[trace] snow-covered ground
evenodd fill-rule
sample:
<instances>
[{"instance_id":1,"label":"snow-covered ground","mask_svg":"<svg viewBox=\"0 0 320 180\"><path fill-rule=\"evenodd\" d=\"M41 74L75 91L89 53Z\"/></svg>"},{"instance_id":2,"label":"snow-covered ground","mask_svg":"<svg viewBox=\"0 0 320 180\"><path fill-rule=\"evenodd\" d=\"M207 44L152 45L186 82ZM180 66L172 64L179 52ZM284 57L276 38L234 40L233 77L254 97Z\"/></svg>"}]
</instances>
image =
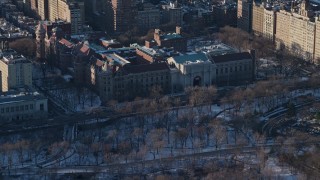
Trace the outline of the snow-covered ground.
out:
<instances>
[{"instance_id":1,"label":"snow-covered ground","mask_svg":"<svg viewBox=\"0 0 320 180\"><path fill-rule=\"evenodd\" d=\"M50 90L49 94L58 99L55 99L60 102L57 102L65 105L74 111L78 112L81 111L90 111L91 109L99 107L101 105L101 101L98 95L86 88L81 88L80 90L76 88L66 88L68 89L64 89Z\"/></svg>"}]
</instances>

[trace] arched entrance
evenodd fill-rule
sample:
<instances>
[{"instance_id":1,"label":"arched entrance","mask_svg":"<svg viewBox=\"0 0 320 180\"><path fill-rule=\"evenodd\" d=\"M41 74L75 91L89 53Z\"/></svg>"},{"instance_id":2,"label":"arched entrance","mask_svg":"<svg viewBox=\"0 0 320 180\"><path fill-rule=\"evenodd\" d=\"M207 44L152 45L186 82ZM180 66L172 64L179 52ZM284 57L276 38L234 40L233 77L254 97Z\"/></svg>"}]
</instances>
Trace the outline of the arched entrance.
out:
<instances>
[{"instance_id":1,"label":"arched entrance","mask_svg":"<svg viewBox=\"0 0 320 180\"><path fill-rule=\"evenodd\" d=\"M193 86L201 86L201 77L200 76L196 76L193 81Z\"/></svg>"}]
</instances>

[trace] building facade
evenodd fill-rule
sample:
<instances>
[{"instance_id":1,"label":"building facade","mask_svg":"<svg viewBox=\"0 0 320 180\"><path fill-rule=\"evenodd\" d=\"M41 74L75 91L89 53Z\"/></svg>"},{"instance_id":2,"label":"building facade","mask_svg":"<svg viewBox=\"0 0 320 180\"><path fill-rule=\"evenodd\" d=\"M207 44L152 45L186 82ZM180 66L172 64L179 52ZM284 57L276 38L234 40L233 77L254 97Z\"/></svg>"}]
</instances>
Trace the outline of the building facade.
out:
<instances>
[{"instance_id":1,"label":"building facade","mask_svg":"<svg viewBox=\"0 0 320 180\"><path fill-rule=\"evenodd\" d=\"M123 32L125 32L131 28L132 28L132 24L134 21L134 19L135 15L132 6L133 8L133 4L132 0L112 0L111 3L112 1L113 18L114 32L118 33Z\"/></svg>"},{"instance_id":2,"label":"building facade","mask_svg":"<svg viewBox=\"0 0 320 180\"><path fill-rule=\"evenodd\" d=\"M252 12L252 30L255 35L261 36L263 34L264 18L264 11L265 9L263 4L259 4L253 3Z\"/></svg>"},{"instance_id":3,"label":"building facade","mask_svg":"<svg viewBox=\"0 0 320 180\"><path fill-rule=\"evenodd\" d=\"M237 27L245 31L250 33L252 29L252 10L253 0L238 0L237 19Z\"/></svg>"},{"instance_id":4,"label":"building facade","mask_svg":"<svg viewBox=\"0 0 320 180\"><path fill-rule=\"evenodd\" d=\"M216 72L216 78L214 83L219 86L239 85L243 84L247 84L251 83L254 79L255 73L255 65L254 54L250 54L249 52L241 52L243 53L238 53L230 54L215 56L210 57L211 61L216 65L215 74Z\"/></svg>"},{"instance_id":5,"label":"building facade","mask_svg":"<svg viewBox=\"0 0 320 180\"><path fill-rule=\"evenodd\" d=\"M99 75L99 83L100 85L99 90L100 98L106 102L113 99L121 101L128 100L132 100L137 97L143 97L148 96L153 88L160 88L165 95L170 92L171 81L170 70L166 63L153 63L155 64L135 65L131 65L127 64L117 70L113 69L114 67L109 71L105 71Z\"/></svg>"},{"instance_id":6,"label":"building facade","mask_svg":"<svg viewBox=\"0 0 320 180\"><path fill-rule=\"evenodd\" d=\"M176 56L168 58L167 61L170 67L171 71L172 92L179 92L183 91L186 87L199 86L209 86L214 84L216 78L215 71L215 66L204 53L194 53L192 54L188 54L180 56Z\"/></svg>"},{"instance_id":7,"label":"building facade","mask_svg":"<svg viewBox=\"0 0 320 180\"><path fill-rule=\"evenodd\" d=\"M13 93L7 94L2 94L0 97L0 117L1 121L23 120L38 119L42 119L47 117L48 109L48 99L38 93L34 92L30 93L30 92L26 93L22 92L24 93L12 94Z\"/></svg>"},{"instance_id":8,"label":"building facade","mask_svg":"<svg viewBox=\"0 0 320 180\"><path fill-rule=\"evenodd\" d=\"M176 92L183 91L186 87L195 86L209 86L211 85L224 86L246 84L250 83L254 80L255 74L255 65L254 51L250 52L252 53L247 52L239 53L218 54L212 53L191 53L178 56L171 57L167 59L167 61L170 67L171 71L172 92Z\"/></svg>"},{"instance_id":9,"label":"building facade","mask_svg":"<svg viewBox=\"0 0 320 180\"><path fill-rule=\"evenodd\" d=\"M139 29L143 30L147 30L157 28L159 28L160 24L160 10L150 3L143 3L145 4L140 4L140 8L139 6L138 9L136 19L137 25Z\"/></svg>"},{"instance_id":10,"label":"building facade","mask_svg":"<svg viewBox=\"0 0 320 180\"><path fill-rule=\"evenodd\" d=\"M173 33L164 33L159 29L155 29L154 35L154 39L150 41L146 41L146 47L151 48L154 46L156 46L170 48L172 47L175 51L183 52L187 51L187 39L182 36L181 33L181 27L177 26L176 29L177 30Z\"/></svg>"},{"instance_id":11,"label":"building facade","mask_svg":"<svg viewBox=\"0 0 320 180\"><path fill-rule=\"evenodd\" d=\"M32 65L30 61L28 60L23 56L12 50L5 50L1 55L0 64L0 68L2 80L2 92L6 92L10 90L10 89L21 88L26 87L24 86L32 87Z\"/></svg>"},{"instance_id":12,"label":"building facade","mask_svg":"<svg viewBox=\"0 0 320 180\"><path fill-rule=\"evenodd\" d=\"M290 12L284 10L280 10L277 14L276 29L276 42L278 46L281 46L291 50L295 55L302 57L307 60L313 61L315 58L315 46L316 32L315 34L316 28L316 24L311 16L312 16L312 12L308 10L307 2L303 1L300 8L298 12L294 10Z\"/></svg>"},{"instance_id":13,"label":"building facade","mask_svg":"<svg viewBox=\"0 0 320 180\"><path fill-rule=\"evenodd\" d=\"M264 17L263 32L263 36L268 39L274 42L275 38L276 30L276 19L277 21L276 14L276 10L266 8L265 10L264 8Z\"/></svg>"},{"instance_id":14,"label":"building facade","mask_svg":"<svg viewBox=\"0 0 320 180\"><path fill-rule=\"evenodd\" d=\"M38 15L40 16L41 20L48 20L49 18L49 7L48 0L38 0L37 3L38 3L37 8L38 6ZM51 2L56 2L52 0L51 0Z\"/></svg>"}]
</instances>

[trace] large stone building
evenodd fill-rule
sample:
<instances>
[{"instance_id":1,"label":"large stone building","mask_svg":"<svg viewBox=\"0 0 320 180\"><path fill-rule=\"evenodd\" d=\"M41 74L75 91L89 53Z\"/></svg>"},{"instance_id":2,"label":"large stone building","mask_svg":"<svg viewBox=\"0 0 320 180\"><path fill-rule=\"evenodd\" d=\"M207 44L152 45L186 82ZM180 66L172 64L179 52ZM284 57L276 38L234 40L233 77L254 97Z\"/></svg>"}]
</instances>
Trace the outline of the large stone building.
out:
<instances>
[{"instance_id":1,"label":"large stone building","mask_svg":"<svg viewBox=\"0 0 320 180\"><path fill-rule=\"evenodd\" d=\"M101 72L99 76L99 83L100 85L99 90L100 98L104 101L108 101L113 99L122 101L127 100L132 100L137 97L143 97L148 96L153 88L159 87L165 95L170 92L171 81L170 70L166 63L158 63L139 65L130 65L128 62L124 65L116 68L114 65L107 67L105 71Z\"/></svg>"},{"instance_id":2,"label":"large stone building","mask_svg":"<svg viewBox=\"0 0 320 180\"><path fill-rule=\"evenodd\" d=\"M42 119L47 117L48 109L48 102L47 98L43 96L36 92L28 90L29 91L21 92L11 92L3 94L1 94L0 99L0 117L1 121L23 120L38 119Z\"/></svg>"},{"instance_id":3,"label":"large stone building","mask_svg":"<svg viewBox=\"0 0 320 180\"><path fill-rule=\"evenodd\" d=\"M214 83L219 86L239 85L243 84L247 84L251 83L254 79L255 75L255 56L254 52L248 53L250 52L241 52L243 53L224 54L226 55L211 56L210 59L216 66L215 70L216 76Z\"/></svg>"},{"instance_id":4,"label":"large stone building","mask_svg":"<svg viewBox=\"0 0 320 180\"><path fill-rule=\"evenodd\" d=\"M247 52L238 53L220 54L220 55L213 53L214 54L199 52L201 53L190 53L179 56L171 57L167 59L168 64L170 65L171 71L172 92L176 92L183 91L186 87L195 86L209 86L211 85L224 86L246 84L250 83L254 80L255 74L255 69L254 65L255 63L254 52L251 53Z\"/></svg>"},{"instance_id":5,"label":"large stone building","mask_svg":"<svg viewBox=\"0 0 320 180\"><path fill-rule=\"evenodd\" d=\"M206 86L213 85L215 81L216 77L215 70L216 67L204 53L193 53L191 54L187 54L179 56L170 57L167 61L170 66L171 70L172 82L172 92L179 92L184 90L184 88L192 86Z\"/></svg>"},{"instance_id":6,"label":"large stone building","mask_svg":"<svg viewBox=\"0 0 320 180\"><path fill-rule=\"evenodd\" d=\"M22 88L28 86L28 87L32 87L32 65L30 61L26 59L23 55L21 55L14 51L9 49L5 49L0 55L1 55L0 60L0 66L2 86L2 92L6 92L10 90L11 89Z\"/></svg>"}]
</instances>

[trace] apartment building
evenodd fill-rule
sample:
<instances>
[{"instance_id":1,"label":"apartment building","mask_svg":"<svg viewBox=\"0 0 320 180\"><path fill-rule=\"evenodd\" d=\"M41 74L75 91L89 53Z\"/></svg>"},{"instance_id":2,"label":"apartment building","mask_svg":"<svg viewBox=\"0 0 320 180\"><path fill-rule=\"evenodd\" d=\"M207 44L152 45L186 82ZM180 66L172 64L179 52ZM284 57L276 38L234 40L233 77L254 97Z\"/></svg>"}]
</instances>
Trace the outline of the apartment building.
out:
<instances>
[{"instance_id":1,"label":"apartment building","mask_svg":"<svg viewBox=\"0 0 320 180\"><path fill-rule=\"evenodd\" d=\"M308 2L304 1L300 4L300 8L298 11L294 9L290 11L281 10L277 12L276 31L276 41L277 45L290 49L295 55L300 56L307 60L314 60L315 48L316 28L316 24L313 17L313 12L308 9Z\"/></svg>"},{"instance_id":2,"label":"apartment building","mask_svg":"<svg viewBox=\"0 0 320 180\"><path fill-rule=\"evenodd\" d=\"M254 3L252 9L252 30L255 35L261 36L263 35L264 19L264 11L265 9L263 4L258 4Z\"/></svg>"},{"instance_id":3,"label":"apartment building","mask_svg":"<svg viewBox=\"0 0 320 180\"><path fill-rule=\"evenodd\" d=\"M45 20L49 19L49 9L48 9L49 7L48 0L38 0L37 3L38 3L37 8L38 6L38 15L40 16L41 20Z\"/></svg>"},{"instance_id":4,"label":"apartment building","mask_svg":"<svg viewBox=\"0 0 320 180\"><path fill-rule=\"evenodd\" d=\"M12 89L18 88L22 88L26 86L31 87L32 85L32 65L30 61L28 60L23 56L12 50L6 49L5 51L0 54L0 66L2 86L2 92L6 92Z\"/></svg>"}]
</instances>

